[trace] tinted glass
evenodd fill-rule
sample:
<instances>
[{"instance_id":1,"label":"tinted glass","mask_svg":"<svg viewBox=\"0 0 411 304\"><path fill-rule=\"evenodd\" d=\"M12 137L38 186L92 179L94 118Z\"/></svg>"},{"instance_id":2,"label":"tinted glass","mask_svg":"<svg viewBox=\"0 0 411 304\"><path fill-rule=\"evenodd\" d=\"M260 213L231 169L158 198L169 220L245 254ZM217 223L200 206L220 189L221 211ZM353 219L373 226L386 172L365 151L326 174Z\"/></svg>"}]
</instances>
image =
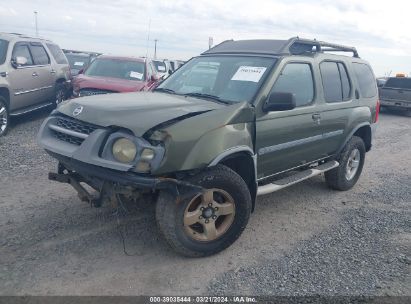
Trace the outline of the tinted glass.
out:
<instances>
[{"instance_id":1,"label":"tinted glass","mask_svg":"<svg viewBox=\"0 0 411 304\"><path fill-rule=\"evenodd\" d=\"M359 89L362 97L364 97L368 98L373 97L377 95L376 82L376 80L371 69L368 65L364 64L357 63L353 63L353 65L357 80L359 85Z\"/></svg>"},{"instance_id":2,"label":"tinted glass","mask_svg":"<svg viewBox=\"0 0 411 304\"><path fill-rule=\"evenodd\" d=\"M30 48L33 56L34 64L37 65L45 65L50 63L50 60L43 46L39 45L31 45Z\"/></svg>"},{"instance_id":3,"label":"tinted glass","mask_svg":"<svg viewBox=\"0 0 411 304\"><path fill-rule=\"evenodd\" d=\"M153 61L153 63L155 67L157 72L161 73L165 73L166 71L166 64L164 62L160 61Z\"/></svg>"},{"instance_id":4,"label":"tinted glass","mask_svg":"<svg viewBox=\"0 0 411 304\"><path fill-rule=\"evenodd\" d=\"M16 56L17 57L23 57L27 59L27 64L26 62L25 66L29 65L33 65L33 61L28 47L27 45L19 44L15 46L13 50L13 54L12 56L15 61Z\"/></svg>"},{"instance_id":5,"label":"tinted glass","mask_svg":"<svg viewBox=\"0 0 411 304\"><path fill-rule=\"evenodd\" d=\"M70 53L65 55L66 56L71 69L78 70L79 70L83 69L87 67L90 61L90 56L71 54Z\"/></svg>"},{"instance_id":6,"label":"tinted glass","mask_svg":"<svg viewBox=\"0 0 411 304\"><path fill-rule=\"evenodd\" d=\"M257 91L276 60L275 58L232 56L205 56L195 58L191 60L166 79L158 88L172 89L177 94L181 94L196 93L212 95L228 102L240 102L244 101L251 102Z\"/></svg>"},{"instance_id":7,"label":"tinted glass","mask_svg":"<svg viewBox=\"0 0 411 304\"><path fill-rule=\"evenodd\" d=\"M0 39L0 64L3 64L5 61L7 53L8 47L8 41Z\"/></svg>"},{"instance_id":8,"label":"tinted glass","mask_svg":"<svg viewBox=\"0 0 411 304\"><path fill-rule=\"evenodd\" d=\"M339 70L336 62L323 62L320 64L320 68L322 80L324 95L326 102L341 102L343 94L342 92L342 88Z\"/></svg>"},{"instance_id":9,"label":"tinted glass","mask_svg":"<svg viewBox=\"0 0 411 304\"><path fill-rule=\"evenodd\" d=\"M306 105L310 104L313 100L314 96L314 85L312 73L310 65L305 63L289 63L283 70L277 80L272 89L272 92L286 93L290 93L294 94L297 107Z\"/></svg>"},{"instance_id":10,"label":"tinted glass","mask_svg":"<svg viewBox=\"0 0 411 304\"><path fill-rule=\"evenodd\" d=\"M117 78L137 81L141 81L145 79L144 75L145 73L144 63L137 61L120 59L102 58L96 58L90 65L87 69L84 74L88 76L95 76Z\"/></svg>"},{"instance_id":11,"label":"tinted glass","mask_svg":"<svg viewBox=\"0 0 411 304\"><path fill-rule=\"evenodd\" d=\"M342 87L342 96L343 100L347 100L350 99L351 87L347 71L344 64L340 63L338 63L339 70L341 79Z\"/></svg>"},{"instance_id":12,"label":"tinted glass","mask_svg":"<svg viewBox=\"0 0 411 304\"><path fill-rule=\"evenodd\" d=\"M50 51L53 57L58 64L67 64L67 62L66 57L63 52L57 45L53 44L46 44Z\"/></svg>"},{"instance_id":13,"label":"tinted glass","mask_svg":"<svg viewBox=\"0 0 411 304\"><path fill-rule=\"evenodd\" d=\"M389 78L385 84L385 87L394 88L411 89L411 78Z\"/></svg>"}]
</instances>

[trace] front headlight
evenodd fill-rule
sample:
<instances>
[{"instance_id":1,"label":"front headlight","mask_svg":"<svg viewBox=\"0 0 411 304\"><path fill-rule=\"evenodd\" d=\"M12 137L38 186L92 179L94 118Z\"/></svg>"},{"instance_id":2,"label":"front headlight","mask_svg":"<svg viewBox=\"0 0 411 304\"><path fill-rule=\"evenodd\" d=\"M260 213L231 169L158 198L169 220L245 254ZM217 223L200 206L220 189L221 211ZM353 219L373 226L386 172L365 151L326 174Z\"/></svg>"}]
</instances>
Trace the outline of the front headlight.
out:
<instances>
[{"instance_id":1,"label":"front headlight","mask_svg":"<svg viewBox=\"0 0 411 304\"><path fill-rule=\"evenodd\" d=\"M113 155L116 160L124 163L128 163L132 162L135 158L137 153L137 148L134 142L126 138L119 138L121 139L117 139L113 145L112 151Z\"/></svg>"}]
</instances>

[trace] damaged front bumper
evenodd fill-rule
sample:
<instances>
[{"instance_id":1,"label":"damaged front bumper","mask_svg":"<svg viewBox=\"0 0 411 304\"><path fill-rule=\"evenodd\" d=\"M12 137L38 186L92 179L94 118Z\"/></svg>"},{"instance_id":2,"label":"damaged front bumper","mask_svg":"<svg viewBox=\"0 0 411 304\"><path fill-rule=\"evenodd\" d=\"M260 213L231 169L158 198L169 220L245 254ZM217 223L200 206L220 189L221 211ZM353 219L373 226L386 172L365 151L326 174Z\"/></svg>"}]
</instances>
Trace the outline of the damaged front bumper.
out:
<instances>
[{"instance_id":1,"label":"damaged front bumper","mask_svg":"<svg viewBox=\"0 0 411 304\"><path fill-rule=\"evenodd\" d=\"M57 173L49 172L49 179L55 181L70 184L78 193L81 200L89 202L97 207L100 206L105 198L111 198L117 194L126 194L131 195L137 192L155 192L159 190L169 191L179 200L188 195L203 191L202 187L185 182L177 179L164 177L157 177L141 175L131 172L124 172L85 163L77 160L53 153L48 152L59 161L58 169ZM87 184L98 192L97 196L90 193L81 183Z\"/></svg>"}]
</instances>

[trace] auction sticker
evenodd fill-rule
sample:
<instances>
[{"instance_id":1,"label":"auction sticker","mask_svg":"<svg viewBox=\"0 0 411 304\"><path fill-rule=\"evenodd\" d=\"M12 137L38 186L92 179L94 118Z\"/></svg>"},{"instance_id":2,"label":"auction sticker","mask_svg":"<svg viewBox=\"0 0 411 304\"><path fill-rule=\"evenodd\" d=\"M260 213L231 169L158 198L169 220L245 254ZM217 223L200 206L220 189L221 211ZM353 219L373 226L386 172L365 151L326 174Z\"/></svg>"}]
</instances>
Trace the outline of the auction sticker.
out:
<instances>
[{"instance_id":1,"label":"auction sticker","mask_svg":"<svg viewBox=\"0 0 411 304\"><path fill-rule=\"evenodd\" d=\"M259 82L259 81L266 70L266 67L260 67L244 66L240 66L236 73L235 73L231 79L232 80L238 81L242 81Z\"/></svg>"},{"instance_id":2,"label":"auction sticker","mask_svg":"<svg viewBox=\"0 0 411 304\"><path fill-rule=\"evenodd\" d=\"M139 79L140 81L143 77L143 74L138 72L132 71L130 73L130 77L133 78Z\"/></svg>"}]
</instances>

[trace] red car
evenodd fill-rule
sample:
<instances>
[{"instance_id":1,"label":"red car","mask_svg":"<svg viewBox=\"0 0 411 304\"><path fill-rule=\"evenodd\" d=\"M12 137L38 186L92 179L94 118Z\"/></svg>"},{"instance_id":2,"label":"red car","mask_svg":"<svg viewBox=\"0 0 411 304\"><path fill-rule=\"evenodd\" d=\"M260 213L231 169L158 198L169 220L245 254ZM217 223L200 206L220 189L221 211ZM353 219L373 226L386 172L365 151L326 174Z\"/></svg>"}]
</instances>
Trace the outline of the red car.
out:
<instances>
[{"instance_id":1,"label":"red car","mask_svg":"<svg viewBox=\"0 0 411 304\"><path fill-rule=\"evenodd\" d=\"M80 71L78 76L73 79L73 97L112 93L143 91L153 90L162 78L156 73L151 60L142 58L113 56L101 55L94 60L84 71Z\"/></svg>"}]
</instances>

